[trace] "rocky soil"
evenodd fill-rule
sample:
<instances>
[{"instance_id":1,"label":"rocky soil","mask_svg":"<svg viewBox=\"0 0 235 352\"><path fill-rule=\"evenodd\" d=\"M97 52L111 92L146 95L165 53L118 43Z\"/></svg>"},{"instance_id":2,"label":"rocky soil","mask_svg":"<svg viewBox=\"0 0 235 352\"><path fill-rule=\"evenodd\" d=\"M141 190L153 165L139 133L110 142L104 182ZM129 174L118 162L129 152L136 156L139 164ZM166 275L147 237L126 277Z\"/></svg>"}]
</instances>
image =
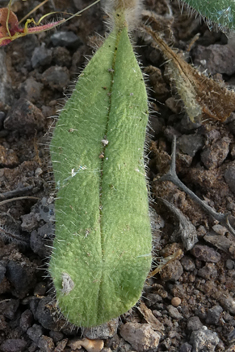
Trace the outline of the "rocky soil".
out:
<instances>
[{"instance_id":1,"label":"rocky soil","mask_svg":"<svg viewBox=\"0 0 235 352\"><path fill-rule=\"evenodd\" d=\"M96 329L81 329L72 327L61 317L53 300L53 290L46 269L53 238L54 209L53 205L54 189L48 148L53 120L72 88L79 72L105 33L105 17L98 4L83 14L55 30L20 38L0 50L0 206L0 351L7 352L64 352L78 351L80 347L88 351L120 352L153 350L158 351L197 352L234 351L235 331L235 238L228 230L210 216L197 204L171 182L158 180L169 168L173 135L177 136L176 167L179 178L194 192L217 212L235 214L235 113L231 115L225 123L205 119L202 123L192 123L185 114L183 105L175 89L161 52L152 46L150 40L137 31L133 34L136 44L136 50L147 74L151 109L150 126L147 138L147 150L149 161L148 176L151 189L151 204L154 266L161 264L161 270L147 281L141 302L124 316ZM158 20L160 31L175 49L184 56L187 61L231 88L235 85L235 46L232 39L228 39L223 33L211 30L197 17L188 17L187 11L181 9L177 1L158 0L146 0L146 9L153 11ZM55 10L73 13L89 4L84 0L54 0L47 3L35 13L35 18L39 19L44 14ZM20 19L37 5L37 1L23 2L18 0L13 3L13 9ZM8 4L1 1L1 6Z\"/></svg>"}]
</instances>

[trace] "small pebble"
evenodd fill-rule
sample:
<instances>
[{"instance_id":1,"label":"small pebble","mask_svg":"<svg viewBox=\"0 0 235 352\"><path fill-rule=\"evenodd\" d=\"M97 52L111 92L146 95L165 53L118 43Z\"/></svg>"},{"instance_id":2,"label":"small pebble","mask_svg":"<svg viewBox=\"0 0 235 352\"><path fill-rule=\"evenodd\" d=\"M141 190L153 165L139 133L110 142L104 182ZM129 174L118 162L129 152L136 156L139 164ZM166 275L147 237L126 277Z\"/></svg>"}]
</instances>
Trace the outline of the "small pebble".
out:
<instances>
[{"instance_id":1,"label":"small pebble","mask_svg":"<svg viewBox=\"0 0 235 352\"><path fill-rule=\"evenodd\" d=\"M10 260L7 265L7 269L6 276L8 280L14 288L13 293L15 296L21 299L24 298L31 288L34 287L36 279L35 274L35 268L29 260L27 263L25 261L23 266L21 263L16 261Z\"/></svg>"},{"instance_id":2,"label":"small pebble","mask_svg":"<svg viewBox=\"0 0 235 352\"><path fill-rule=\"evenodd\" d=\"M228 231L225 227L218 224L217 224L212 227L214 231L218 234L222 236L224 236Z\"/></svg>"},{"instance_id":3,"label":"small pebble","mask_svg":"<svg viewBox=\"0 0 235 352\"><path fill-rule=\"evenodd\" d=\"M62 325L63 323L64 325L64 321L61 317L61 319L56 318L56 312L55 308L52 303L52 300L50 296L47 296L39 300L39 303L37 307L35 316L41 326L46 329L51 330L60 330ZM66 327L70 328L69 323Z\"/></svg>"},{"instance_id":4,"label":"small pebble","mask_svg":"<svg viewBox=\"0 0 235 352\"><path fill-rule=\"evenodd\" d=\"M12 108L4 121L4 128L11 131L17 131L22 134L26 134L28 135L33 134L37 131L43 130L45 126L45 119L40 109L38 108L28 100L22 98L17 101Z\"/></svg>"},{"instance_id":5,"label":"small pebble","mask_svg":"<svg viewBox=\"0 0 235 352\"><path fill-rule=\"evenodd\" d=\"M139 352L143 352L147 351L151 349L157 350L161 336L158 332L152 330L152 329L149 324L142 324L129 322L127 323L122 325L120 329L120 335L132 346L133 350L135 350Z\"/></svg>"},{"instance_id":6,"label":"small pebble","mask_svg":"<svg viewBox=\"0 0 235 352\"><path fill-rule=\"evenodd\" d=\"M226 267L228 270L232 270L234 267L234 261L230 259L227 259L226 263Z\"/></svg>"},{"instance_id":7,"label":"small pebble","mask_svg":"<svg viewBox=\"0 0 235 352\"><path fill-rule=\"evenodd\" d=\"M187 329L190 331L195 331L201 329L203 325L200 320L198 316L193 316L189 318L187 322Z\"/></svg>"},{"instance_id":8,"label":"small pebble","mask_svg":"<svg viewBox=\"0 0 235 352\"><path fill-rule=\"evenodd\" d=\"M171 306L173 305L168 305L170 306L167 306L168 311L170 316L175 319L178 319L179 320L183 318L183 317L177 309L178 308Z\"/></svg>"},{"instance_id":9,"label":"small pebble","mask_svg":"<svg viewBox=\"0 0 235 352\"><path fill-rule=\"evenodd\" d=\"M55 46L64 46L70 48L75 48L81 45L82 43L79 37L74 33L70 31L58 31L51 36L51 41L54 47Z\"/></svg>"},{"instance_id":10,"label":"small pebble","mask_svg":"<svg viewBox=\"0 0 235 352\"><path fill-rule=\"evenodd\" d=\"M161 348L162 348L167 351L171 350L170 349L171 344L171 340L168 336L168 338L165 338L161 343Z\"/></svg>"},{"instance_id":11,"label":"small pebble","mask_svg":"<svg viewBox=\"0 0 235 352\"><path fill-rule=\"evenodd\" d=\"M56 343L62 340L64 336L63 333L62 333L58 331L52 331L52 329L49 333L50 337L53 339L54 343Z\"/></svg>"},{"instance_id":12,"label":"small pebble","mask_svg":"<svg viewBox=\"0 0 235 352\"><path fill-rule=\"evenodd\" d=\"M37 344L39 340L39 339L42 335L42 327L39 325L37 324L35 324L27 330L27 334L31 340Z\"/></svg>"},{"instance_id":13,"label":"small pebble","mask_svg":"<svg viewBox=\"0 0 235 352\"><path fill-rule=\"evenodd\" d=\"M32 312L28 309L26 310L21 314L20 321L20 328L25 332L30 328L33 322L33 316Z\"/></svg>"},{"instance_id":14,"label":"small pebble","mask_svg":"<svg viewBox=\"0 0 235 352\"><path fill-rule=\"evenodd\" d=\"M217 269L214 263L206 263L206 265L198 270L198 276L202 277L208 280L214 279L216 278L218 274Z\"/></svg>"},{"instance_id":15,"label":"small pebble","mask_svg":"<svg viewBox=\"0 0 235 352\"><path fill-rule=\"evenodd\" d=\"M178 297L173 297L171 301L171 303L174 307L178 307L181 303L181 299Z\"/></svg>"},{"instance_id":16,"label":"small pebble","mask_svg":"<svg viewBox=\"0 0 235 352\"><path fill-rule=\"evenodd\" d=\"M171 262L170 262L165 266L163 268L160 273L161 279L165 281L176 281L180 278L183 273L183 268L179 260L175 260Z\"/></svg>"},{"instance_id":17,"label":"small pebble","mask_svg":"<svg viewBox=\"0 0 235 352\"><path fill-rule=\"evenodd\" d=\"M39 349L40 347L40 351L45 352L51 352L53 351L55 346L54 345L53 339L47 336L43 335L39 338L38 345Z\"/></svg>"},{"instance_id":18,"label":"small pebble","mask_svg":"<svg viewBox=\"0 0 235 352\"><path fill-rule=\"evenodd\" d=\"M68 338L64 339L62 341L58 342L56 347L53 352L63 352L68 342Z\"/></svg>"},{"instance_id":19,"label":"small pebble","mask_svg":"<svg viewBox=\"0 0 235 352\"><path fill-rule=\"evenodd\" d=\"M40 47L36 47L33 52L31 60L32 66L33 68L37 68L37 67L46 65L50 65L50 64L52 60L52 52L51 50L46 48L45 45L45 43L43 43Z\"/></svg>"},{"instance_id":20,"label":"small pebble","mask_svg":"<svg viewBox=\"0 0 235 352\"><path fill-rule=\"evenodd\" d=\"M191 352L192 350L192 346L186 342L187 343L182 344L179 350L179 352Z\"/></svg>"},{"instance_id":21,"label":"small pebble","mask_svg":"<svg viewBox=\"0 0 235 352\"><path fill-rule=\"evenodd\" d=\"M221 306L217 305L211 308L207 311L206 324L210 324L215 325L219 322L219 318L220 318L222 311L223 313L223 308Z\"/></svg>"},{"instance_id":22,"label":"small pebble","mask_svg":"<svg viewBox=\"0 0 235 352\"><path fill-rule=\"evenodd\" d=\"M74 350L81 349L82 347L86 349L87 352L99 352L103 349L104 345L104 342L105 341L96 339L97 340L93 340L85 338L84 338L81 340L77 338L76 338L69 342L69 347L70 347Z\"/></svg>"},{"instance_id":23,"label":"small pebble","mask_svg":"<svg viewBox=\"0 0 235 352\"><path fill-rule=\"evenodd\" d=\"M159 294L155 293L150 293L146 294L146 299L147 297L146 304L148 307L152 307L154 306L158 303L163 301L163 299Z\"/></svg>"},{"instance_id":24,"label":"small pebble","mask_svg":"<svg viewBox=\"0 0 235 352\"><path fill-rule=\"evenodd\" d=\"M221 258L221 256L217 251L210 247L205 245L195 245L191 251L192 254L199 260L207 262L217 263Z\"/></svg>"},{"instance_id":25,"label":"small pebble","mask_svg":"<svg viewBox=\"0 0 235 352\"><path fill-rule=\"evenodd\" d=\"M228 338L228 340L231 344L231 342L235 342L235 329L234 329L229 333Z\"/></svg>"},{"instance_id":26,"label":"small pebble","mask_svg":"<svg viewBox=\"0 0 235 352\"><path fill-rule=\"evenodd\" d=\"M14 319L16 312L19 306L19 300L17 299L10 299L6 300L2 300L0 306L0 314L1 314L6 318L11 320Z\"/></svg>"},{"instance_id":27,"label":"small pebble","mask_svg":"<svg viewBox=\"0 0 235 352\"><path fill-rule=\"evenodd\" d=\"M53 59L56 65L61 66L66 66L68 68L71 64L71 59L70 52L64 47L55 47L53 50Z\"/></svg>"},{"instance_id":28,"label":"small pebble","mask_svg":"<svg viewBox=\"0 0 235 352\"><path fill-rule=\"evenodd\" d=\"M38 102L41 98L42 100L42 94L43 84L39 82L34 78L33 77L29 77L23 82L22 82L20 86L21 90L21 98L25 98L26 99L32 103Z\"/></svg>"},{"instance_id":29,"label":"small pebble","mask_svg":"<svg viewBox=\"0 0 235 352\"><path fill-rule=\"evenodd\" d=\"M21 339L6 339L0 346L0 350L4 352L21 352L25 351L26 345L27 347L27 343L25 340Z\"/></svg>"},{"instance_id":30,"label":"small pebble","mask_svg":"<svg viewBox=\"0 0 235 352\"><path fill-rule=\"evenodd\" d=\"M219 298L219 302L224 309L229 311L232 315L235 315L235 301L233 297L228 293L221 290Z\"/></svg>"},{"instance_id":31,"label":"small pebble","mask_svg":"<svg viewBox=\"0 0 235 352\"><path fill-rule=\"evenodd\" d=\"M216 142L210 146L207 147L202 151L201 156L201 160L207 169L214 169L221 165L224 161L229 153L229 149L230 141L229 139L225 137Z\"/></svg>"},{"instance_id":32,"label":"small pebble","mask_svg":"<svg viewBox=\"0 0 235 352\"><path fill-rule=\"evenodd\" d=\"M41 258L45 258L49 256L51 252L50 248L48 246L52 244L52 241L50 241L51 239L47 236L53 233L52 224L49 222L38 228L38 232L37 230L32 231L30 238L30 246L34 253L38 254Z\"/></svg>"},{"instance_id":33,"label":"small pebble","mask_svg":"<svg viewBox=\"0 0 235 352\"><path fill-rule=\"evenodd\" d=\"M21 225L21 229L24 231L28 232L32 232L35 228L37 224L37 220L35 214L31 213L27 214L25 214L21 216L22 221Z\"/></svg>"},{"instance_id":34,"label":"small pebble","mask_svg":"<svg viewBox=\"0 0 235 352\"><path fill-rule=\"evenodd\" d=\"M185 256L181 259L181 263L183 267L186 271L193 271L195 268L195 264L192 258L188 257L189 256Z\"/></svg>"},{"instance_id":35,"label":"small pebble","mask_svg":"<svg viewBox=\"0 0 235 352\"><path fill-rule=\"evenodd\" d=\"M68 85L70 81L70 75L69 70L65 67L56 66L52 66L42 73L42 80L44 84L49 86L52 90L56 90L63 91L64 87Z\"/></svg>"},{"instance_id":36,"label":"small pebble","mask_svg":"<svg viewBox=\"0 0 235 352\"><path fill-rule=\"evenodd\" d=\"M203 136L195 134L193 134L185 135L187 134L183 135L177 139L177 146L182 152L191 156L194 157L197 152L202 148L204 144L204 140Z\"/></svg>"},{"instance_id":37,"label":"small pebble","mask_svg":"<svg viewBox=\"0 0 235 352\"><path fill-rule=\"evenodd\" d=\"M205 326L203 326L200 330L194 331L192 333L190 339L190 343L193 347L193 351L203 352L204 351L210 352L214 352L216 347L220 341L218 335L217 337L217 333L213 332L210 330ZM205 351L205 346L207 346L207 348Z\"/></svg>"}]
</instances>

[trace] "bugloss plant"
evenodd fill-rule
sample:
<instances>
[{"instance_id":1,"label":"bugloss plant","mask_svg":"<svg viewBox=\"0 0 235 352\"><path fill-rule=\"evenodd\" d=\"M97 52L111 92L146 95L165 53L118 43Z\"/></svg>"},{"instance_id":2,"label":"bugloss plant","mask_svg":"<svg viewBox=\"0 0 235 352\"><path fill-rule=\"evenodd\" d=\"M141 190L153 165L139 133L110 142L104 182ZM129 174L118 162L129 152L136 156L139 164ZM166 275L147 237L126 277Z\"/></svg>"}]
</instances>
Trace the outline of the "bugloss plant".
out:
<instances>
[{"instance_id":1,"label":"bugloss plant","mask_svg":"<svg viewBox=\"0 0 235 352\"><path fill-rule=\"evenodd\" d=\"M136 1L114 1L108 10L111 17L112 31L88 64L80 76L71 97L66 104L56 125L50 147L57 190L57 198L55 202L56 218L54 247L49 267L49 271L54 283L59 308L69 321L76 325L88 327L98 325L118 316L132 307L140 298L145 280L151 266L151 233L148 209L148 194L145 177L144 157L143 155L146 127L148 120L148 107L145 83L131 44L128 33L128 27L132 24L131 19L137 20Z\"/></svg>"},{"instance_id":2,"label":"bugloss plant","mask_svg":"<svg viewBox=\"0 0 235 352\"><path fill-rule=\"evenodd\" d=\"M143 153L148 111L145 84L129 38L128 28L137 26L141 1L131 0L115 0L106 2L112 25L111 33L89 63L79 78L72 95L66 104L59 118L51 144L51 153L57 190L56 209L56 234L49 271L54 283L59 308L69 321L76 325L88 327L99 325L122 314L136 304L141 295L144 283L151 266L151 234L148 210L148 194L146 185ZM172 63L171 68L175 81L180 82L177 88L180 93L192 120L198 115L205 113L214 118L224 120L235 107L234 94L220 87L213 81L203 78L183 65L177 55L145 26L146 31L151 35L166 56ZM207 84L214 90L214 95L201 93ZM220 106L223 97L226 97L224 108ZM217 97L218 104L214 106Z\"/></svg>"},{"instance_id":3,"label":"bugloss plant","mask_svg":"<svg viewBox=\"0 0 235 352\"><path fill-rule=\"evenodd\" d=\"M66 318L75 325L87 327L95 326L117 317L135 305L141 295L144 283L151 266L151 233L148 209L148 197L144 161L144 145L148 113L147 95L144 79L135 56L129 36L129 29L138 26L142 0L108 0L106 9L111 19L111 30L109 35L80 76L72 94L62 111L56 125L50 147L57 193L55 204L56 215L55 238L49 269L54 284L58 306ZM234 93L229 91L199 74L179 57L161 38L148 27L142 28L149 33L170 62L171 72L190 118L203 114L223 121L235 107ZM223 27L234 28L235 1L221 0L189 0L184 2L193 7L203 16ZM29 34L28 21L24 29L20 29L18 22L9 9L0 9L0 37L1 45L5 45L18 37Z\"/></svg>"}]
</instances>

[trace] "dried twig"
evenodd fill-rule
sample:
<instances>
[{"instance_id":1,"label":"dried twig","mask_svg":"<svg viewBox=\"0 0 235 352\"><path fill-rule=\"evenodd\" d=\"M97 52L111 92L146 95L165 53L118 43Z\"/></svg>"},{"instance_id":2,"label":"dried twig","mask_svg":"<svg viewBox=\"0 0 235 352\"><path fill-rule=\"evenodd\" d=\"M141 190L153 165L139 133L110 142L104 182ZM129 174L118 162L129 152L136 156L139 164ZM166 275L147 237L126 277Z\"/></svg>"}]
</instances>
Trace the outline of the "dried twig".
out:
<instances>
[{"instance_id":1,"label":"dried twig","mask_svg":"<svg viewBox=\"0 0 235 352\"><path fill-rule=\"evenodd\" d=\"M26 193L27 192L32 190L33 186L26 186L28 187L17 188L11 191L6 192L2 193L0 193L0 200L3 200L8 199L14 197L21 196L21 195Z\"/></svg>"},{"instance_id":2,"label":"dried twig","mask_svg":"<svg viewBox=\"0 0 235 352\"><path fill-rule=\"evenodd\" d=\"M20 197L15 197L10 199L6 199L6 200L0 202L0 206L10 202L19 200L30 199L38 200L40 199L39 197L29 196L24 196Z\"/></svg>"},{"instance_id":3,"label":"dried twig","mask_svg":"<svg viewBox=\"0 0 235 352\"><path fill-rule=\"evenodd\" d=\"M187 194L196 202L210 215L219 222L222 226L226 227L229 232L235 236L235 230L230 223L235 224L235 217L234 217L229 213L224 214L220 213L217 212L197 196L197 195L184 185L178 177L176 173L176 136L174 136L172 145L171 164L170 169L167 174L166 174L159 179L161 181L170 181L173 183Z\"/></svg>"}]
</instances>

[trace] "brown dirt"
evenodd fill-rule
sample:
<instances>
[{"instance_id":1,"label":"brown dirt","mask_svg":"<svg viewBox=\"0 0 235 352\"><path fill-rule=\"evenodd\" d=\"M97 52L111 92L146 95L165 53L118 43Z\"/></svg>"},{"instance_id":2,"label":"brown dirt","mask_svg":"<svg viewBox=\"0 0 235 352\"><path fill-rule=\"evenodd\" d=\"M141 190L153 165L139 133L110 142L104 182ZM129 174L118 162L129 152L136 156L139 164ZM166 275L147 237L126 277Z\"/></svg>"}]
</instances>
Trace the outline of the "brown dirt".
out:
<instances>
[{"instance_id":1,"label":"brown dirt","mask_svg":"<svg viewBox=\"0 0 235 352\"><path fill-rule=\"evenodd\" d=\"M184 111L182 102L177 94L162 53L151 45L151 41L137 31L133 34L137 44L136 50L149 77L147 81L151 104L150 129L147 137L149 162L148 174L151 193L154 261L163 265L162 270L147 281L141 304L119 319L96 331L73 329L60 318L56 307L51 301L50 281L46 273L46 266L53 238L53 180L48 149L52 120L64 102L64 93L68 91L69 82L73 81L86 62L84 57L92 54L92 45L100 46L100 36L106 32L103 22L106 18L97 4L81 16L70 21L56 30L21 38L1 49L0 116L0 200L6 201L0 205L0 351L12 351L75 351L75 343L70 340L84 336L104 340L105 352L117 351L121 352L137 350L174 351L234 351L235 325L235 239L227 230L207 214L182 191L168 181L161 182L158 178L167 172L170 164L171 144L173 135L177 135L177 173L181 180L202 199L218 212L235 214L235 113L224 123L207 119L201 123L192 123ZM164 38L191 64L200 63L199 70L203 71L208 68L216 80L226 86L233 86L235 71L231 57L235 51L233 44L220 32L209 31L206 25L198 18L188 16L185 10L181 12L177 1L169 2L174 16L170 16L166 0L146 0L146 9L152 11L159 24L155 30L160 30ZM89 3L84 0L54 0L55 9L72 13ZM16 1L13 8L20 19L38 3ZM56 43L53 35L67 29L78 36L64 47L61 39ZM54 9L51 1L37 11L36 18ZM193 43L188 53L188 47L197 33L201 33L199 39ZM162 335L157 348L155 336L156 332ZM135 331L139 339L138 343L132 338ZM170 261L166 266L164 258L170 256ZM221 53L228 52L227 56L222 58Z\"/></svg>"}]
</instances>

